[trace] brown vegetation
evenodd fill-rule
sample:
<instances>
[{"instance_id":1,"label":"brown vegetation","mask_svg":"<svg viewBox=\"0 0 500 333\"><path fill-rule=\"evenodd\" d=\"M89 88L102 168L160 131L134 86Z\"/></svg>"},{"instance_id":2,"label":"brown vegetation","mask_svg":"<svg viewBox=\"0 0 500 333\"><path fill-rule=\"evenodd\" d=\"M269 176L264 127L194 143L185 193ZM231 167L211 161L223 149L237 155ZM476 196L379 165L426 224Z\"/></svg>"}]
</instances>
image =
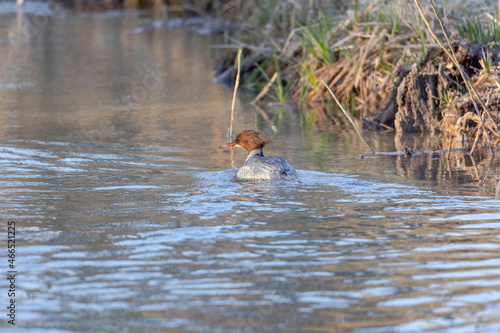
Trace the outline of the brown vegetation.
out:
<instances>
[{"instance_id":1,"label":"brown vegetation","mask_svg":"<svg viewBox=\"0 0 500 333\"><path fill-rule=\"evenodd\" d=\"M244 56L241 63L241 79L243 87L261 92L255 102L263 101L263 95L273 96L281 103L285 103L290 97L304 109L314 108L320 121L337 121L326 87L319 83L321 78L353 115L363 119L365 128L376 130L392 129L398 132L441 132L451 135L457 147L471 147L478 142L497 144L499 139L500 68L496 36L500 34L496 21L483 31L479 19L458 27L464 13L446 14L447 22L476 41L475 44L455 33L451 45L458 63L477 91L472 94L466 78L461 74L453 60L432 38L436 33L425 28L423 22L433 21L435 26L446 9L441 7L439 13L428 5L425 13L413 9L409 15L397 8L379 3L360 3L356 1L347 5L322 1L210 1L206 0L202 7L212 15L239 22L242 28L229 38L228 50L216 65L217 82L232 84L236 76L234 61L237 47L244 47ZM474 32L485 38L491 33L493 43L478 43L474 38ZM185 1L187 8L196 7L193 2ZM482 112L485 105L492 112Z\"/></svg>"}]
</instances>

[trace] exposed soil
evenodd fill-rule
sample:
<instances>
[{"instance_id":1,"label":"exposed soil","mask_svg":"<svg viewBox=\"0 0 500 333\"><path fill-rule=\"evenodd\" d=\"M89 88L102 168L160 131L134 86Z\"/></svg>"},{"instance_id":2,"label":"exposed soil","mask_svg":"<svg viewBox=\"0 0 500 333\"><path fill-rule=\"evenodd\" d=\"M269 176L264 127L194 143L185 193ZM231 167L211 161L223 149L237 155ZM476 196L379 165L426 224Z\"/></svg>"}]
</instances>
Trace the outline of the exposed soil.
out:
<instances>
[{"instance_id":1,"label":"exposed soil","mask_svg":"<svg viewBox=\"0 0 500 333\"><path fill-rule=\"evenodd\" d=\"M393 124L396 131L403 132L441 131L455 135L465 134L471 136L475 134L481 121L478 116L470 95L458 70L442 49L433 47L428 53L423 62L419 64L414 64L411 68L401 70L396 79L381 111L373 120L378 123L389 125ZM486 104L496 122L500 119L499 105L500 101L500 87L498 79L500 72L498 52L483 45L473 45L461 40L456 40L452 44L457 59L465 73L469 76L479 95ZM491 56L491 68L488 74L482 67L481 62L487 51ZM485 117L487 129L498 137L499 133L489 117Z\"/></svg>"}]
</instances>

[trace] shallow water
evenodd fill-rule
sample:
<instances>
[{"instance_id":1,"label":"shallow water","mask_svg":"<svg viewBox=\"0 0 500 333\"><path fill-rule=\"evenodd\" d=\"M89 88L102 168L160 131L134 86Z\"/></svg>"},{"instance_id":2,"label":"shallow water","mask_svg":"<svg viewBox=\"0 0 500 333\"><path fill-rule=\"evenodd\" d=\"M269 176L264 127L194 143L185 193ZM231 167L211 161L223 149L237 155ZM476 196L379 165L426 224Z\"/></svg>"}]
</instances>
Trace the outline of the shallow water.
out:
<instances>
[{"instance_id":1,"label":"shallow water","mask_svg":"<svg viewBox=\"0 0 500 333\"><path fill-rule=\"evenodd\" d=\"M22 36L23 30L47 9L31 9L20 16L15 9L0 8L0 47L7 52L0 52L0 210L4 226L11 220L16 221L16 327L25 331L168 332L500 332L500 214L493 187L499 174L499 160L484 152L474 158L456 150L448 161L442 148L431 147L427 137L364 133L379 153L373 157L351 132L317 130L295 111L268 108L266 118L250 106L248 97L241 95L236 110L236 130L258 127L274 139L267 153L284 155L299 171L300 181L290 183L237 180L235 167L243 163L245 152L218 149L226 140L232 92L212 82L211 67L219 51L211 46L221 42L220 37L164 26L145 11L75 12L55 7L27 38L12 40L12 32ZM420 153L410 160L395 152L407 144ZM1 279L0 301L4 310L8 302L8 281ZM0 325L5 331L10 328L3 310ZM7 273L7 253L4 249L2 268Z\"/></svg>"}]
</instances>

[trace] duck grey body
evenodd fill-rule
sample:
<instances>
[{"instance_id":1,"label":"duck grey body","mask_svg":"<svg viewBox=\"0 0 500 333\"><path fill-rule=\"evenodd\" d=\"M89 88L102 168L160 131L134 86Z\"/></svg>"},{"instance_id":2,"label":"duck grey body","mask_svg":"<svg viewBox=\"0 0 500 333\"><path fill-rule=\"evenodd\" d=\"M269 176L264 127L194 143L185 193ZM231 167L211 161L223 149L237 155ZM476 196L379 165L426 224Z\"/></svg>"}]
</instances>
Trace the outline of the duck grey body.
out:
<instances>
[{"instance_id":1,"label":"duck grey body","mask_svg":"<svg viewBox=\"0 0 500 333\"><path fill-rule=\"evenodd\" d=\"M235 146L247 149L248 155L243 166L238 171L237 175L239 178L259 180L297 180L298 176L296 171L284 158L279 156L265 157L263 153L263 147L271 141L261 132L252 130L245 130L239 134L233 142L220 146L223 147L230 147Z\"/></svg>"},{"instance_id":2,"label":"duck grey body","mask_svg":"<svg viewBox=\"0 0 500 333\"><path fill-rule=\"evenodd\" d=\"M297 180L298 176L296 171L283 157L279 156L265 157L263 154L262 149L256 149L249 154L243 166L238 171L237 175L239 178L265 180Z\"/></svg>"}]
</instances>

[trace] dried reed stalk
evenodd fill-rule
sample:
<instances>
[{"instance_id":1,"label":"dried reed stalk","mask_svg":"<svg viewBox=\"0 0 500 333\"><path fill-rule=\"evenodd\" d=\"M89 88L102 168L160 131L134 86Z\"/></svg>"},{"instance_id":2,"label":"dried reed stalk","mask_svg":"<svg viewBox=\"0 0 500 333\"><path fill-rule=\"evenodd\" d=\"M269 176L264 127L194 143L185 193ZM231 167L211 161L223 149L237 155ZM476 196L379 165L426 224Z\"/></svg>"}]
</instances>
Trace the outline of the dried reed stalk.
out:
<instances>
[{"instance_id":1,"label":"dried reed stalk","mask_svg":"<svg viewBox=\"0 0 500 333\"><path fill-rule=\"evenodd\" d=\"M266 85L255 98L251 103L252 105L256 105L268 92L276 80L278 76L278 74L279 73L275 72L270 80Z\"/></svg>"},{"instance_id":2,"label":"dried reed stalk","mask_svg":"<svg viewBox=\"0 0 500 333\"><path fill-rule=\"evenodd\" d=\"M234 115L234 111L236 95L239 84L240 78L241 58L242 49L241 46L238 50L237 57L237 73L234 90L233 95L231 111L231 116L229 132L229 136L228 140L230 143L231 139L233 130Z\"/></svg>"},{"instance_id":3,"label":"dried reed stalk","mask_svg":"<svg viewBox=\"0 0 500 333\"><path fill-rule=\"evenodd\" d=\"M373 155L375 152L363 137L357 126L354 122L351 116L349 115L340 102L330 88L325 82L324 80L320 78L321 83L326 87L329 92L351 123L355 129L357 133L363 141L368 147L371 151Z\"/></svg>"}]
</instances>

